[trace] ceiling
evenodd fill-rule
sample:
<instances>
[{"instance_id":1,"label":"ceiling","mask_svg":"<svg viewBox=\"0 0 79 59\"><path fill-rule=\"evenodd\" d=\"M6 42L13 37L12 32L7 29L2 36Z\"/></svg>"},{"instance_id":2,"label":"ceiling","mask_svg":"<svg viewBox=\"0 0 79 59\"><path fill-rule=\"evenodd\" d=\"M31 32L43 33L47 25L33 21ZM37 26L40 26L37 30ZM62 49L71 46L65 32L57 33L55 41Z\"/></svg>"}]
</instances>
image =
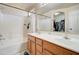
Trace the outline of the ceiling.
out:
<instances>
[{"instance_id":1,"label":"ceiling","mask_svg":"<svg viewBox=\"0 0 79 59\"><path fill-rule=\"evenodd\" d=\"M35 3L5 3L8 5L16 7L24 10L28 11L34 8L39 4Z\"/></svg>"},{"instance_id":2,"label":"ceiling","mask_svg":"<svg viewBox=\"0 0 79 59\"><path fill-rule=\"evenodd\" d=\"M39 5L43 3L6 3L8 5L16 7L27 11L36 10L37 13L39 14L43 14L51 10L62 8L70 7L71 6L79 4L77 3L49 3L42 7L39 7L41 6Z\"/></svg>"},{"instance_id":3,"label":"ceiling","mask_svg":"<svg viewBox=\"0 0 79 59\"><path fill-rule=\"evenodd\" d=\"M37 13L42 14L52 10L63 8L65 8L79 4L77 3L50 3L46 5L47 6L42 7L37 10Z\"/></svg>"}]
</instances>

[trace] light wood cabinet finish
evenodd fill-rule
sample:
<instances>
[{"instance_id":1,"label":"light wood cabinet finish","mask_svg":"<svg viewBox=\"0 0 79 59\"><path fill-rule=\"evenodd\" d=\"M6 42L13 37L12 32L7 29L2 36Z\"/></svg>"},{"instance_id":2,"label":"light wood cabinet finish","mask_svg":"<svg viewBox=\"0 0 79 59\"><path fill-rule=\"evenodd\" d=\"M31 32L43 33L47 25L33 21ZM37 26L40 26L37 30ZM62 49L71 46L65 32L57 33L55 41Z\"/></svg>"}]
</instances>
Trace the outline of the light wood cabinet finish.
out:
<instances>
[{"instance_id":1,"label":"light wood cabinet finish","mask_svg":"<svg viewBox=\"0 0 79 59\"><path fill-rule=\"evenodd\" d=\"M27 48L28 50L31 55L35 55L36 53L36 45L35 47L36 43L35 45L36 40L35 37L28 35L28 37Z\"/></svg>"},{"instance_id":2,"label":"light wood cabinet finish","mask_svg":"<svg viewBox=\"0 0 79 59\"><path fill-rule=\"evenodd\" d=\"M42 40L38 38L36 38L36 44L37 44L41 46L42 46Z\"/></svg>"},{"instance_id":3,"label":"light wood cabinet finish","mask_svg":"<svg viewBox=\"0 0 79 59\"><path fill-rule=\"evenodd\" d=\"M79 55L79 53L72 51L66 48L60 46L53 43L51 43L42 39L36 38L38 37L34 37L30 35L28 37L27 48L30 53L30 54L35 55Z\"/></svg>"},{"instance_id":4,"label":"light wood cabinet finish","mask_svg":"<svg viewBox=\"0 0 79 59\"><path fill-rule=\"evenodd\" d=\"M36 54L38 52L42 53L43 49L43 47L37 44L36 47Z\"/></svg>"},{"instance_id":5,"label":"light wood cabinet finish","mask_svg":"<svg viewBox=\"0 0 79 59\"><path fill-rule=\"evenodd\" d=\"M31 51L31 45L30 47L31 43L29 39L28 38L27 44L27 48L30 53Z\"/></svg>"},{"instance_id":6,"label":"light wood cabinet finish","mask_svg":"<svg viewBox=\"0 0 79 59\"><path fill-rule=\"evenodd\" d=\"M43 55L55 55L50 52L44 49L43 51Z\"/></svg>"},{"instance_id":7,"label":"light wood cabinet finish","mask_svg":"<svg viewBox=\"0 0 79 59\"><path fill-rule=\"evenodd\" d=\"M74 52L64 48L59 46L55 44L49 43L51 42L44 41L43 44L44 45L43 48L47 50L53 54L58 55L73 55L78 54Z\"/></svg>"},{"instance_id":8,"label":"light wood cabinet finish","mask_svg":"<svg viewBox=\"0 0 79 59\"><path fill-rule=\"evenodd\" d=\"M34 42L36 41L35 37L31 36L29 36L29 39Z\"/></svg>"},{"instance_id":9,"label":"light wood cabinet finish","mask_svg":"<svg viewBox=\"0 0 79 59\"><path fill-rule=\"evenodd\" d=\"M43 40L39 39L40 38L36 38L36 55L42 55L43 49Z\"/></svg>"},{"instance_id":10,"label":"light wood cabinet finish","mask_svg":"<svg viewBox=\"0 0 79 59\"><path fill-rule=\"evenodd\" d=\"M39 52L37 52L36 55L43 55Z\"/></svg>"},{"instance_id":11,"label":"light wood cabinet finish","mask_svg":"<svg viewBox=\"0 0 79 59\"><path fill-rule=\"evenodd\" d=\"M35 43L31 41L31 54L34 55L36 54Z\"/></svg>"}]
</instances>

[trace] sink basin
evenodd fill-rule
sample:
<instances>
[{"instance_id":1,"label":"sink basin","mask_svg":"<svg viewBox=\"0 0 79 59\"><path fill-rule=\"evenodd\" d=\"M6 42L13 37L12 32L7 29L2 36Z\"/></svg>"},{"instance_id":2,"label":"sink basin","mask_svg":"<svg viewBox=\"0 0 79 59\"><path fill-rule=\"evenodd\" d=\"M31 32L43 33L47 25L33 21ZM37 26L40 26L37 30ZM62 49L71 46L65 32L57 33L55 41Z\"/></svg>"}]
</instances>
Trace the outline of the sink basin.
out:
<instances>
[{"instance_id":1,"label":"sink basin","mask_svg":"<svg viewBox=\"0 0 79 59\"><path fill-rule=\"evenodd\" d=\"M58 37L60 38L56 38L59 39L60 41L64 41L68 42L66 41L70 42L79 43L79 39L73 38L71 38L67 37L69 38L65 37L67 38L63 37Z\"/></svg>"},{"instance_id":2,"label":"sink basin","mask_svg":"<svg viewBox=\"0 0 79 59\"><path fill-rule=\"evenodd\" d=\"M79 39L77 39L71 38L69 41L77 43L79 43Z\"/></svg>"},{"instance_id":3,"label":"sink basin","mask_svg":"<svg viewBox=\"0 0 79 59\"><path fill-rule=\"evenodd\" d=\"M45 38L51 39L52 38L57 40L58 41L65 42L63 41L68 42L79 43L79 39L67 37L64 37L51 34L53 35L51 35L44 33L35 33L39 36Z\"/></svg>"},{"instance_id":4,"label":"sink basin","mask_svg":"<svg viewBox=\"0 0 79 59\"><path fill-rule=\"evenodd\" d=\"M61 40L64 40L70 42L79 43L79 39L73 38L61 38Z\"/></svg>"}]
</instances>

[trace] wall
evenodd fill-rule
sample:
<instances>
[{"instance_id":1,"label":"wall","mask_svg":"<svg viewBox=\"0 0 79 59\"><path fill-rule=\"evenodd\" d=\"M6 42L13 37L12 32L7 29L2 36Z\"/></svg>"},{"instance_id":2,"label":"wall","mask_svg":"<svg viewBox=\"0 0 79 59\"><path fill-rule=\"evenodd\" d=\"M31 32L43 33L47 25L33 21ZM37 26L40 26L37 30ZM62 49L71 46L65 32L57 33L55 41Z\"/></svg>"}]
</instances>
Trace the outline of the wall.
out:
<instances>
[{"instance_id":1,"label":"wall","mask_svg":"<svg viewBox=\"0 0 79 59\"><path fill-rule=\"evenodd\" d=\"M17 53L22 52L20 51L25 49L24 44L25 43L23 37L23 29L24 19L27 15L27 12L22 11L15 9L3 6L4 5L0 5L0 36L1 34L0 41L0 55L13 54L19 54Z\"/></svg>"},{"instance_id":2,"label":"wall","mask_svg":"<svg viewBox=\"0 0 79 59\"><path fill-rule=\"evenodd\" d=\"M68 23L69 21L68 26L69 24L68 28L68 32L72 33L76 33L79 34L79 26L78 28L79 24L79 5L78 5L68 8ZM71 31L71 29L72 29L72 30Z\"/></svg>"},{"instance_id":3,"label":"wall","mask_svg":"<svg viewBox=\"0 0 79 59\"><path fill-rule=\"evenodd\" d=\"M34 14L32 13L30 17L31 19L31 32L36 32L37 31L36 26L37 25L36 22L37 21L36 14Z\"/></svg>"},{"instance_id":4,"label":"wall","mask_svg":"<svg viewBox=\"0 0 79 59\"><path fill-rule=\"evenodd\" d=\"M33 32L32 31L31 25L32 21L31 23L31 18L32 17L28 16L24 18L24 22L23 31L24 40L27 41L27 33ZM27 28L29 23L30 23L29 28Z\"/></svg>"}]
</instances>

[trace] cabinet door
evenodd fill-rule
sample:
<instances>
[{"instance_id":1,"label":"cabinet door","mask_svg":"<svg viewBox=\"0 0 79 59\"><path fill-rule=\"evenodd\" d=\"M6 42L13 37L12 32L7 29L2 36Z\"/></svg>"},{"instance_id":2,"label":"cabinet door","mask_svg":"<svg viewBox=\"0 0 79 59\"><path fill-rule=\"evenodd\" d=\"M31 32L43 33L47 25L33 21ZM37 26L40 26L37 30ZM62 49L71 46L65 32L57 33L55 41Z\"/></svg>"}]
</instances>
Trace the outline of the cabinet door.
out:
<instances>
[{"instance_id":1,"label":"cabinet door","mask_svg":"<svg viewBox=\"0 0 79 59\"><path fill-rule=\"evenodd\" d=\"M36 39L36 44L40 45L41 47L43 45L42 42L44 40L37 38Z\"/></svg>"},{"instance_id":2,"label":"cabinet door","mask_svg":"<svg viewBox=\"0 0 79 59\"><path fill-rule=\"evenodd\" d=\"M31 54L33 55L37 54L36 53L35 43L31 41Z\"/></svg>"},{"instance_id":3,"label":"cabinet door","mask_svg":"<svg viewBox=\"0 0 79 59\"><path fill-rule=\"evenodd\" d=\"M37 44L36 45L36 52L37 56L38 54L42 55L42 51L43 49L41 48L43 47Z\"/></svg>"},{"instance_id":4,"label":"cabinet door","mask_svg":"<svg viewBox=\"0 0 79 59\"><path fill-rule=\"evenodd\" d=\"M29 36L29 39L34 42L36 42L36 41L35 37L31 36Z\"/></svg>"},{"instance_id":5,"label":"cabinet door","mask_svg":"<svg viewBox=\"0 0 79 59\"><path fill-rule=\"evenodd\" d=\"M37 55L43 55L41 53L37 51L36 54Z\"/></svg>"}]
</instances>

